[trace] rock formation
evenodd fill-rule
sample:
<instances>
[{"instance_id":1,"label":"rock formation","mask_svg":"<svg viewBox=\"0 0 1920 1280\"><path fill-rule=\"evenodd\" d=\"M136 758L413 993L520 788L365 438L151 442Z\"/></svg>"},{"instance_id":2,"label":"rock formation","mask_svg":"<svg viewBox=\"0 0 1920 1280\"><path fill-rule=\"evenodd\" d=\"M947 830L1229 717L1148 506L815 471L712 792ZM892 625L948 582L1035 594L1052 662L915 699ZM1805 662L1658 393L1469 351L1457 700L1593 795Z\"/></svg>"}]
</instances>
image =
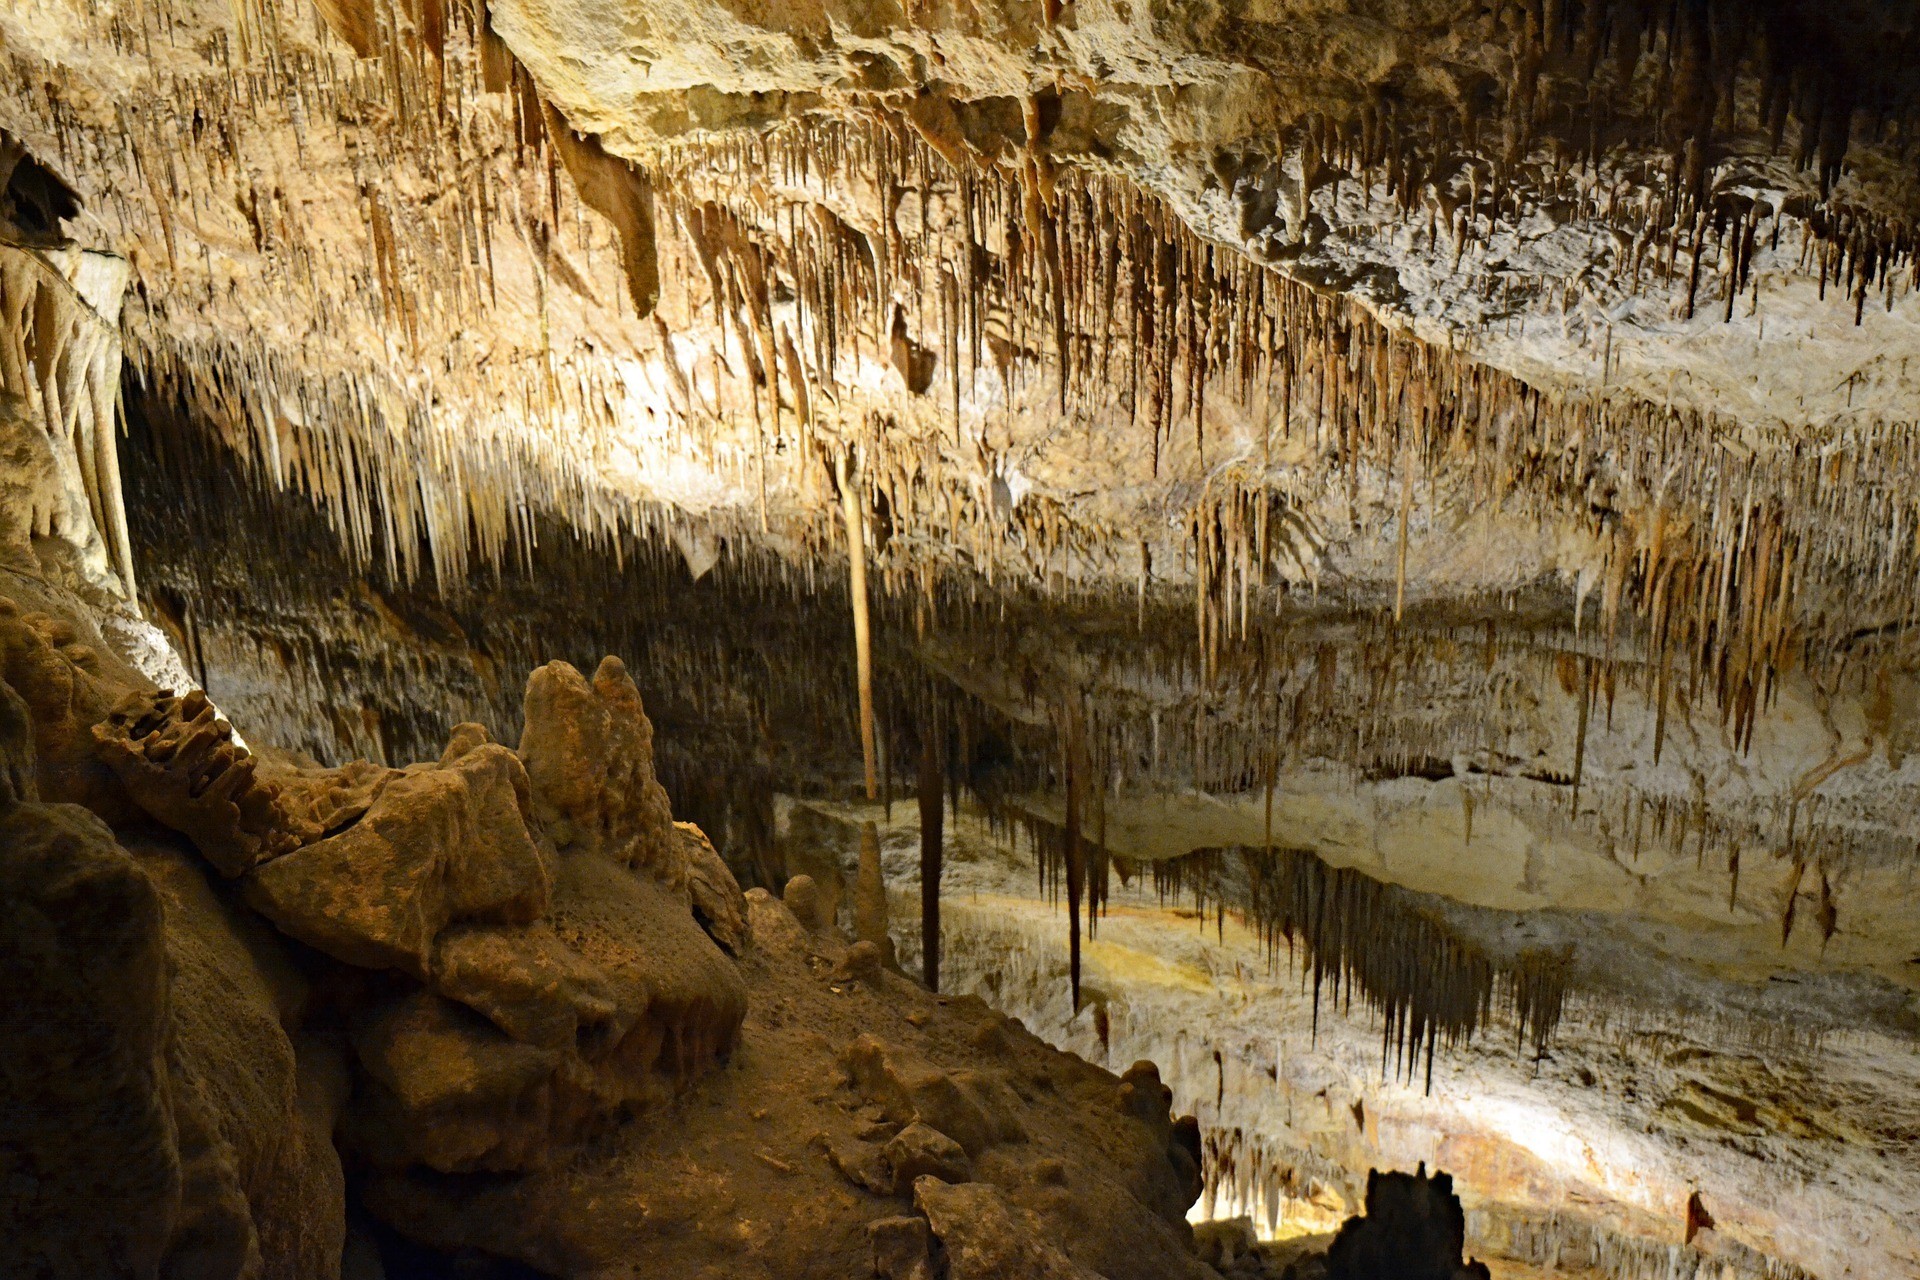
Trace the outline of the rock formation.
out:
<instances>
[{"instance_id":1,"label":"rock formation","mask_svg":"<svg viewBox=\"0 0 1920 1280\"><path fill-rule=\"evenodd\" d=\"M1323 1257L1326 1280L1371 1280L1375 1277L1399 1276L1414 1280L1490 1280L1485 1264L1464 1260L1465 1217L1449 1176L1441 1172L1428 1179L1423 1165L1416 1174L1370 1172L1366 1187L1364 1215L1345 1222ZM1311 1272L1311 1267L1296 1269L1303 1275Z\"/></svg>"},{"instance_id":2,"label":"rock formation","mask_svg":"<svg viewBox=\"0 0 1920 1280\"><path fill-rule=\"evenodd\" d=\"M32 703L0 684L5 973L23 1016L7 1020L4 1129L9 1195L4 1269L19 1275L341 1275L350 1197L403 1235L449 1255L472 1250L557 1275L603 1274L618 1263L652 1274L852 1275L887 1232L867 1225L915 1213L926 1248L971 1259L973 1218L957 1223L936 1184L1017 1212L1034 1242L1030 1275L1068 1264L1050 1237L1114 1277L1204 1273L1188 1252L1183 1212L1199 1189L1193 1159L1168 1144L1167 1099L1046 1048L976 1002L949 1004L855 953L829 923L805 927L779 902L747 899L697 826L674 823L650 764L651 724L615 658L589 683L562 662L529 679L522 751L495 745L477 725L458 725L439 761L404 768L265 765L239 743L202 694L162 695L109 671L57 618L0 603L0 641L41 677ZM47 762L69 759L77 736L113 768L89 784L101 810L41 798ZM1126 1231L1086 1232L1088 1214L1134 1223Z\"/></svg>"},{"instance_id":3,"label":"rock formation","mask_svg":"<svg viewBox=\"0 0 1920 1280\"><path fill-rule=\"evenodd\" d=\"M1920 806L1920 210L1920 28L1903 0L1274 0L1270 3L717 4L710 0L26 0L0 10L0 817L6 963L24 991L0 1150L28 1273L328 1275L348 1257L564 1274L1195 1275L1275 1271L1277 1233L1335 1230L1376 1168L1446 1168L1461 1218L1394 1176L1323 1266L1380 1270L1367 1240L1442 1235L1427 1254L1676 1280L1920 1275L1920 896L1913 815Z\"/></svg>"}]
</instances>

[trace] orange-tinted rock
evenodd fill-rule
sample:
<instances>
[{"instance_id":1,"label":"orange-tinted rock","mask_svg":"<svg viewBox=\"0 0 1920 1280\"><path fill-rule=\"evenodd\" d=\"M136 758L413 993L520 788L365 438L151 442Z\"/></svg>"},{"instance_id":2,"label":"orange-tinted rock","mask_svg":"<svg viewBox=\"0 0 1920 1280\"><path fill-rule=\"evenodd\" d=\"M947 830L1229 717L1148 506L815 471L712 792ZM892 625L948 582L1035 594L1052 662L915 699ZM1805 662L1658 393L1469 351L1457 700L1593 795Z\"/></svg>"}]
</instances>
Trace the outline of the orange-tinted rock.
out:
<instances>
[{"instance_id":1,"label":"orange-tinted rock","mask_svg":"<svg viewBox=\"0 0 1920 1280\"><path fill-rule=\"evenodd\" d=\"M482 1014L514 1040L547 1048L566 1049L616 1042L632 1026L633 1010L621 1011L607 977L559 941L549 922L537 921L528 925L457 924L441 932L434 948L430 981L434 989Z\"/></svg>"},{"instance_id":2,"label":"orange-tinted rock","mask_svg":"<svg viewBox=\"0 0 1920 1280\"><path fill-rule=\"evenodd\" d=\"M1005 1084L982 1072L966 1069L950 1072L937 1068L911 1052L887 1044L870 1034L861 1036L847 1051L844 1059L857 1089L879 1105L888 1119L904 1124L918 1121L952 1138L968 1155L976 1157L996 1143L1022 1141L1026 1137L1014 1113L1019 1105Z\"/></svg>"},{"instance_id":3,"label":"orange-tinted rock","mask_svg":"<svg viewBox=\"0 0 1920 1280\"><path fill-rule=\"evenodd\" d=\"M883 1151L894 1177L894 1189L897 1194L909 1194L919 1176L930 1175L950 1183L966 1182L972 1178L972 1165L965 1151L951 1138L921 1121L907 1125L885 1144Z\"/></svg>"},{"instance_id":4,"label":"orange-tinted rock","mask_svg":"<svg viewBox=\"0 0 1920 1280\"><path fill-rule=\"evenodd\" d=\"M442 1172L527 1169L544 1164L553 1141L554 1077L564 1059L561 1051L516 1042L471 1010L427 991L416 991L367 1013L357 1024L352 1038L358 1061L373 1087L350 1128L357 1145L379 1164L423 1163Z\"/></svg>"},{"instance_id":5,"label":"orange-tinted rock","mask_svg":"<svg viewBox=\"0 0 1920 1280\"><path fill-rule=\"evenodd\" d=\"M260 761L234 740L233 731L202 691L184 696L129 694L91 731L97 750L138 805L152 818L189 837L198 849L225 876L237 876L362 816L393 772L361 760L337 770L261 772Z\"/></svg>"},{"instance_id":6,"label":"orange-tinted rock","mask_svg":"<svg viewBox=\"0 0 1920 1280\"><path fill-rule=\"evenodd\" d=\"M605 976L617 1005L638 1015L622 1038L591 1057L597 1074L619 1098L651 1101L718 1065L731 1053L746 1010L746 988L737 969L694 920L683 898L649 877L635 875L610 859L591 854L573 854L561 858L555 884L552 921L559 939Z\"/></svg>"},{"instance_id":7,"label":"orange-tinted rock","mask_svg":"<svg viewBox=\"0 0 1920 1280\"><path fill-rule=\"evenodd\" d=\"M347 963L370 968L397 968L423 978L429 973L433 941L447 924L458 919L524 924L544 914L549 896L548 871L526 827L521 804L524 786L519 760L503 747L491 744L475 747L446 766L415 766L388 782L364 817L347 829L259 866L244 881L249 901L286 933Z\"/></svg>"},{"instance_id":8,"label":"orange-tinted rock","mask_svg":"<svg viewBox=\"0 0 1920 1280\"><path fill-rule=\"evenodd\" d=\"M1098 1280L1097 1273L1078 1265L1042 1237L1044 1228L1032 1213L1011 1207L997 1189L983 1182L951 1185L931 1176L922 1176L913 1186L915 1205L927 1216L932 1232L945 1248L949 1280Z\"/></svg>"},{"instance_id":9,"label":"orange-tinted rock","mask_svg":"<svg viewBox=\"0 0 1920 1280\"><path fill-rule=\"evenodd\" d=\"M604 658L590 685L572 665L557 661L537 669L529 678L524 704L524 728L519 749L531 783L533 815L559 850L597 853L648 872L677 889L686 883L686 871L674 833L670 805L653 772L652 728L635 687L619 658Z\"/></svg>"},{"instance_id":10,"label":"orange-tinted rock","mask_svg":"<svg viewBox=\"0 0 1920 1280\"><path fill-rule=\"evenodd\" d=\"M745 899L735 878L702 830L694 823L675 822L673 826L687 873L687 883L695 916L717 944L733 956L741 955L750 941Z\"/></svg>"}]
</instances>

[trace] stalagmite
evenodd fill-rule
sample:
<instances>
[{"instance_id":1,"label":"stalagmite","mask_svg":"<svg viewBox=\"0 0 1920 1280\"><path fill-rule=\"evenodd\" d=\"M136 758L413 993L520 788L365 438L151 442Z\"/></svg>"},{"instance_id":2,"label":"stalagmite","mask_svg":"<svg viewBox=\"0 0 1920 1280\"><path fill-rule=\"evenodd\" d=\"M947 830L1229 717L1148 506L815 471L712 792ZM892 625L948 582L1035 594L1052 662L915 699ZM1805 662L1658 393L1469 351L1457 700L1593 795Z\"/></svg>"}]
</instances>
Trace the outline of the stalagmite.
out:
<instances>
[{"instance_id":1,"label":"stalagmite","mask_svg":"<svg viewBox=\"0 0 1920 1280\"><path fill-rule=\"evenodd\" d=\"M887 955L891 955L892 945L889 933L887 895L878 829L872 821L861 824L859 855L855 886L854 917L854 935L856 940L872 943Z\"/></svg>"}]
</instances>

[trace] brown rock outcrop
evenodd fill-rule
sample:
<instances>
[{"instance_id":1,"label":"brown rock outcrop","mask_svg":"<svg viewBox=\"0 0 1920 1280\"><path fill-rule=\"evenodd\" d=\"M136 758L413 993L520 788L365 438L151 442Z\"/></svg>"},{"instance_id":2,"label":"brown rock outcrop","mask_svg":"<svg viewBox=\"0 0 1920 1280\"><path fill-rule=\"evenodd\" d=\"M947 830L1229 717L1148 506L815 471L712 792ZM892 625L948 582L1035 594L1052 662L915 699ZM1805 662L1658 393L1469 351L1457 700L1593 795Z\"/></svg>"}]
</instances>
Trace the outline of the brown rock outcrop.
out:
<instances>
[{"instance_id":1,"label":"brown rock outcrop","mask_svg":"<svg viewBox=\"0 0 1920 1280\"><path fill-rule=\"evenodd\" d=\"M482 1014L507 1035L522 1043L556 1050L615 1042L623 1035L638 1011L622 1008L606 976L561 942L549 922L515 926L464 924L452 926L439 935L434 950L430 982L435 991Z\"/></svg>"},{"instance_id":2,"label":"brown rock outcrop","mask_svg":"<svg viewBox=\"0 0 1920 1280\"><path fill-rule=\"evenodd\" d=\"M605 976L616 1003L636 1016L631 1030L593 1059L596 1074L620 1101L657 1100L660 1094L715 1067L729 1056L746 1013L747 991L737 969L694 920L683 898L648 876L632 874L611 859L587 852L561 858L555 883L552 922L559 939Z\"/></svg>"},{"instance_id":3,"label":"brown rock outcrop","mask_svg":"<svg viewBox=\"0 0 1920 1280\"><path fill-rule=\"evenodd\" d=\"M940 1003L825 927L809 932L780 901L740 888L698 827L673 823L651 769L650 732L631 683L611 660L590 686L569 668L548 667L530 683L527 762L463 724L439 761L401 770L270 767L243 748L204 697L157 696L87 675L41 637L88 698L58 723L114 767L99 774L130 822L122 839L88 809L38 803L38 708L0 687L0 961L28 1016L0 1023L0 1176L29 1191L0 1205L0 1270L36 1275L145 1273L328 1280L348 1253L340 1142L363 1173L364 1205L425 1247L480 1251L566 1275L633 1266L645 1273L738 1274L744 1230L799 1269L748 1273L839 1277L868 1264L913 1280L939 1275L940 1247L921 1216L870 1232L874 1219L905 1214L914 1179L982 1177L1017 1228L1134 1219L1145 1241L1095 1249L1115 1280L1182 1275L1182 1226L1134 1197L1131 1184L1169 1179L1165 1115L1135 1124L1112 1077L1085 1066L1084 1100L1061 1098L1041 1117L1033 1091L1063 1078L1051 1050L1010 1032L983 1050L978 1002ZM758 1052L733 1058L749 1014L749 979L764 1003ZM1070 1246L1036 1254L1017 1256L1077 1276ZM1084 1212L1057 1204L1067 1184L1091 1190ZM643 1211L607 1215L608 1194ZM663 1108L695 1087L704 1104ZM959 1234L947 1255L974 1258Z\"/></svg>"},{"instance_id":4,"label":"brown rock outcrop","mask_svg":"<svg viewBox=\"0 0 1920 1280\"><path fill-rule=\"evenodd\" d=\"M185 1182L173 1256L197 1249L236 1263L213 1274L243 1274L256 1263L262 1276L293 1280L333 1275L339 1265L344 1232L345 1186L331 1132L344 1088L336 1053L313 1040L298 1055L289 1031L297 1030L306 1013L307 990L269 926L214 891L190 854L178 848L139 840L131 845L133 858L161 895L168 966L169 1076Z\"/></svg>"},{"instance_id":5,"label":"brown rock outcrop","mask_svg":"<svg viewBox=\"0 0 1920 1280\"><path fill-rule=\"evenodd\" d=\"M845 1063L856 1087L875 1102L887 1119L903 1124L918 1122L952 1138L969 1156L977 1157L996 1143L1025 1141L1026 1135L1016 1116L1018 1102L1004 1082L981 1070L945 1071L906 1051L867 1033L854 1042L845 1055Z\"/></svg>"},{"instance_id":6,"label":"brown rock outcrop","mask_svg":"<svg viewBox=\"0 0 1920 1280\"><path fill-rule=\"evenodd\" d=\"M182 1205L180 1132L167 1082L167 963L160 896L96 815L74 806L38 804L30 794L0 815L0 978L7 992L7 1016L0 1020L0 1181L0 1272L28 1276L151 1274L168 1254Z\"/></svg>"},{"instance_id":7,"label":"brown rock outcrop","mask_svg":"<svg viewBox=\"0 0 1920 1280\"><path fill-rule=\"evenodd\" d=\"M11 685L28 709L38 796L45 801L80 804L116 822L130 810L123 789L105 765L96 759L86 730L108 712L120 692L98 674L100 654L81 639L73 623L43 611L28 609L10 597L0 596L0 679Z\"/></svg>"},{"instance_id":8,"label":"brown rock outcrop","mask_svg":"<svg viewBox=\"0 0 1920 1280\"><path fill-rule=\"evenodd\" d=\"M336 1091L321 1084L323 1052L303 1074L286 1030L302 1016L302 988L268 929L215 896L189 854L143 842L130 854L97 815L79 806L38 804L32 766L32 717L25 702L0 682L0 975L8 992L9 1014L0 1027L0 1248L0 1273L25 1276L166 1275L309 1278L338 1274L345 1189L330 1133Z\"/></svg>"},{"instance_id":9,"label":"brown rock outcrop","mask_svg":"<svg viewBox=\"0 0 1920 1280\"><path fill-rule=\"evenodd\" d=\"M695 916L717 944L730 955L739 956L749 943L749 929L745 899L737 880L699 826L688 822L674 822L673 827L687 874L687 884Z\"/></svg>"},{"instance_id":10,"label":"brown rock outcrop","mask_svg":"<svg viewBox=\"0 0 1920 1280\"><path fill-rule=\"evenodd\" d=\"M189 837L223 875L238 875L269 858L289 851L318 832L302 832L282 808L278 789L256 777L258 765L232 738L232 730L201 691L186 696L130 694L92 732L100 754L148 815Z\"/></svg>"},{"instance_id":11,"label":"brown rock outcrop","mask_svg":"<svg viewBox=\"0 0 1920 1280\"><path fill-rule=\"evenodd\" d=\"M417 1162L442 1172L519 1170L543 1165L554 1142L554 1076L565 1060L562 1051L516 1042L473 1011L428 991L415 990L368 1011L356 1023L352 1037L357 1059L371 1088L367 1105L358 1110L348 1129L353 1144L379 1163L398 1167Z\"/></svg>"},{"instance_id":12,"label":"brown rock outcrop","mask_svg":"<svg viewBox=\"0 0 1920 1280\"><path fill-rule=\"evenodd\" d=\"M949 1280L1100 1280L1098 1273L1074 1262L1044 1238L1044 1228L1033 1214L1014 1209L994 1187L980 1183L950 1185L933 1176L923 1176L913 1184L914 1204L926 1215L933 1233L945 1248Z\"/></svg>"},{"instance_id":13,"label":"brown rock outcrop","mask_svg":"<svg viewBox=\"0 0 1920 1280\"><path fill-rule=\"evenodd\" d=\"M687 878L674 835L670 805L653 772L652 728L636 688L619 659L609 656L598 667L590 685L571 665L557 661L537 669L529 679L524 705L524 728L519 748L531 785L533 815L560 850L598 853L653 875L678 890Z\"/></svg>"},{"instance_id":14,"label":"brown rock outcrop","mask_svg":"<svg viewBox=\"0 0 1920 1280\"><path fill-rule=\"evenodd\" d=\"M885 1145L884 1154L894 1176L894 1190L898 1195L911 1192L918 1178L930 1175L950 1184L969 1181L972 1175L972 1165L965 1152L953 1139L923 1123L915 1122L907 1125Z\"/></svg>"},{"instance_id":15,"label":"brown rock outcrop","mask_svg":"<svg viewBox=\"0 0 1920 1280\"><path fill-rule=\"evenodd\" d=\"M414 766L388 781L363 817L341 832L272 859L252 870L244 885L250 902L286 933L345 962L369 968L394 967L424 979L429 972L434 940L448 923L461 919L525 924L543 915L549 898L549 872L526 827L526 779L515 755L502 746L478 745L444 765Z\"/></svg>"},{"instance_id":16,"label":"brown rock outcrop","mask_svg":"<svg viewBox=\"0 0 1920 1280\"><path fill-rule=\"evenodd\" d=\"M868 1226L872 1245L872 1272L882 1280L935 1280L937 1273L931 1256L932 1238L925 1217L904 1216L877 1220Z\"/></svg>"}]
</instances>

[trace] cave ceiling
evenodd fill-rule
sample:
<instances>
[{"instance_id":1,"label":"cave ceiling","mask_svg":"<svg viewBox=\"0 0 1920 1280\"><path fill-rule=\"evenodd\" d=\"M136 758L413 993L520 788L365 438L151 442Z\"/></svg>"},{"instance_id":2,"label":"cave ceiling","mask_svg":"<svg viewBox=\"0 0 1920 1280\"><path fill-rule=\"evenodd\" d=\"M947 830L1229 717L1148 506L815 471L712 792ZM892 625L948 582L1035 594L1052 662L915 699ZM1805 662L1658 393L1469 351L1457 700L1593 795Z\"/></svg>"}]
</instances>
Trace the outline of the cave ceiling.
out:
<instances>
[{"instance_id":1,"label":"cave ceiling","mask_svg":"<svg viewBox=\"0 0 1920 1280\"><path fill-rule=\"evenodd\" d=\"M508 558L542 511L593 535L664 521L762 537L803 556L832 548L836 459L855 449L855 481L889 507L888 574L938 567L1034 580L1129 581L1153 558L1171 576L1206 519L1257 542L1256 586L1340 576L1412 596L1499 592L1547 573L1650 610L1667 556L1710 568L1771 536L1786 607L1810 614L1844 592L1853 626L1898 622L1903 598L1876 590L1911 566L1907 360L1915 350L1912 16L1900 6L1389 3L1215 7L624 4L167 2L150 4L35 3L4 16L6 126L79 191L81 237L133 264L126 339L139 377L184 400L274 482L313 494L357 558L447 577Z\"/></svg>"},{"instance_id":2,"label":"cave ceiling","mask_svg":"<svg viewBox=\"0 0 1920 1280\"><path fill-rule=\"evenodd\" d=\"M1790 1042L1796 1065L1845 1039L1840 1103L1884 1122L1856 1141L1815 1133L1787 1164L1860 1200L1881 1260L1920 1257L1898 1202L1916 1188L1911 1048L1920 1017L1920 658L1912 639L1920 601L1920 11L1870 0L1248 0L1214 5L1088 0L20 0L0 6L0 570L56 540L166 685L201 684L272 759L427 759L462 720L515 732L526 669L623 654L661 730L659 778L750 883L784 884L797 800L855 796L892 840L894 796L935 783L953 798L959 971L1010 950L1034 971L1002 1002L1095 1056L1080 1002L1080 927L1139 932L1139 958L1089 947L1098 982L1198 967L1158 996L1171 1023L1231 1028L1282 1007L1247 974L1297 943L1398 1035L1394 1072L1502 1017L1531 1054L1496 1071L1538 1082L1565 1005L1578 1053L1626 1055L1605 1021L1626 1005L1723 1051ZM1768 1226L1774 1183L1724 1176L1767 1256L1842 1275L1852 1243ZM1689 1142L1650 1137L1663 1215L1685 1209ZM1063 891L1072 925L1072 1002L1059 1014L1037 918L1057 944ZM1638 1098L1617 1089L1593 1130L1640 1137ZM1222 1133L1231 1050L1180 1083L1216 1072ZM986 845L1026 851L1018 883ZM1213 952L1185 936L1214 913Z\"/></svg>"},{"instance_id":3,"label":"cave ceiling","mask_svg":"<svg viewBox=\"0 0 1920 1280\"><path fill-rule=\"evenodd\" d=\"M721 560L812 586L847 562L842 511L862 510L886 630L944 683L1047 738L1070 691L1086 696L1101 775L1252 796L1285 769L1317 760L1386 776L1529 778L1615 851L1670 837L1739 888L1739 848L1763 837L1791 873L1782 937L1842 849L1889 876L1902 864L1920 494L1908 359L1918 353L1915 16L1902 5L1420 2L1165 7L1046 1L1030 6L383 0L91 3L46 0L0 13L11 224L23 245L57 227L129 276L119 327L140 412L175 438L147 459L151 525L195 508L188 476L220 462L315 507L299 538L332 543L343 575L455 594L569 536L624 558L634 537L672 546L696 579ZM298 578L228 564L228 622ZM159 559L174 588L149 595L192 659L188 573ZM382 747L361 728L292 731L321 754ZM95 561L134 569L104 496ZM1013 593L1025 639L1008 647L982 594ZM1193 831L1142 835L1142 853L1204 844ZM1212 837L1239 840L1265 822L1243 810ZM219 557L176 526L179 557Z\"/></svg>"}]
</instances>

